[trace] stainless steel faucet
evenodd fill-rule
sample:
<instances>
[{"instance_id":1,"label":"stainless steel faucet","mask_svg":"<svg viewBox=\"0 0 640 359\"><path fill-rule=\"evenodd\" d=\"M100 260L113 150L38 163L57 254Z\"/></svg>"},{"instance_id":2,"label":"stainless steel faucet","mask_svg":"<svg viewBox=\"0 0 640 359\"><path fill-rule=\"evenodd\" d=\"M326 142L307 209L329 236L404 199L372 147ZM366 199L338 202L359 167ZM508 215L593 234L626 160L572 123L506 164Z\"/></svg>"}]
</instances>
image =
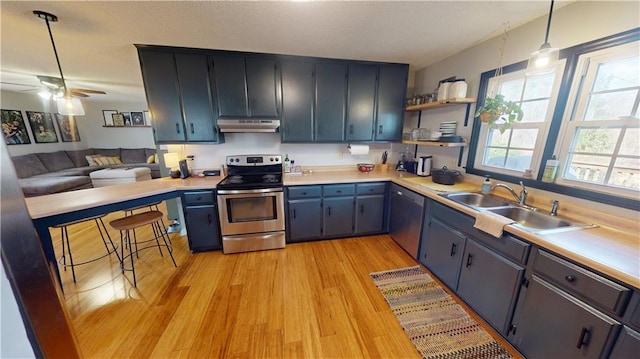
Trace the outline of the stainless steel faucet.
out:
<instances>
[{"instance_id":1,"label":"stainless steel faucet","mask_svg":"<svg viewBox=\"0 0 640 359\"><path fill-rule=\"evenodd\" d=\"M499 183L495 184L491 187L491 191L495 190L494 189L499 187L504 188L510 192L518 203L523 206L526 206L526 203L528 192L522 181L520 181L521 189L519 196L512 188L507 185L503 183Z\"/></svg>"},{"instance_id":2,"label":"stainless steel faucet","mask_svg":"<svg viewBox=\"0 0 640 359\"><path fill-rule=\"evenodd\" d=\"M557 200L552 200L551 203L552 203L552 207L550 213L551 216L557 216L557 212L559 205L559 201Z\"/></svg>"}]
</instances>

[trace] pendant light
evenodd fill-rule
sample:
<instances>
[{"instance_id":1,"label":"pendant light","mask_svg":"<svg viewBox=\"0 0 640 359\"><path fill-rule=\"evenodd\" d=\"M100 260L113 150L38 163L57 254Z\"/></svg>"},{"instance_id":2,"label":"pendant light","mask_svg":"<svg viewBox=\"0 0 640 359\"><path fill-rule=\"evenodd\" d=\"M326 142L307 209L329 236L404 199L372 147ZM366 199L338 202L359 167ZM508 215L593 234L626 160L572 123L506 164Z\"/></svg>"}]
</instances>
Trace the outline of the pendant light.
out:
<instances>
[{"instance_id":1,"label":"pendant light","mask_svg":"<svg viewBox=\"0 0 640 359\"><path fill-rule=\"evenodd\" d=\"M33 14L40 19L44 20L46 24L53 48L63 88L63 96L56 97L55 100L57 105L58 113L62 115L71 115L78 116L86 114L83 107L79 99L72 97L70 92L68 90L60 63L54 40L49 23L58 21L57 16L43 11L35 10L34 9Z\"/></svg>"},{"instance_id":2,"label":"pendant light","mask_svg":"<svg viewBox=\"0 0 640 359\"><path fill-rule=\"evenodd\" d=\"M553 71L556 62L559 56L559 49L551 47L548 41L554 3L554 0L552 0L551 3L547 24L544 42L537 51L534 52L530 55L526 73L529 75L539 74Z\"/></svg>"}]
</instances>

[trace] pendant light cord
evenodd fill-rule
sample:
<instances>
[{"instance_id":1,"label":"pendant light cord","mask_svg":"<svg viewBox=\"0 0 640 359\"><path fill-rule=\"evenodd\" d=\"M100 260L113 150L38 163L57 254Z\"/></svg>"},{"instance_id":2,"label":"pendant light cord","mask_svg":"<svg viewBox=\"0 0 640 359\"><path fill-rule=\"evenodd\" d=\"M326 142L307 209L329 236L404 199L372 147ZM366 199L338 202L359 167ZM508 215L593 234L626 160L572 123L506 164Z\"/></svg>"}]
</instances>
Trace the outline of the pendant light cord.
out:
<instances>
[{"instance_id":1,"label":"pendant light cord","mask_svg":"<svg viewBox=\"0 0 640 359\"><path fill-rule=\"evenodd\" d=\"M69 93L68 92L65 79L63 73L60 63L56 47L48 18L43 19L45 20L48 30L53 48L55 57L57 62L57 64L60 74L64 90L65 96Z\"/></svg>"},{"instance_id":2,"label":"pendant light cord","mask_svg":"<svg viewBox=\"0 0 640 359\"><path fill-rule=\"evenodd\" d=\"M551 0L551 2L549 14L547 24L546 32L544 42L546 44L548 44L548 39L550 30L550 26L551 22L553 9L554 5L554 0Z\"/></svg>"}]
</instances>

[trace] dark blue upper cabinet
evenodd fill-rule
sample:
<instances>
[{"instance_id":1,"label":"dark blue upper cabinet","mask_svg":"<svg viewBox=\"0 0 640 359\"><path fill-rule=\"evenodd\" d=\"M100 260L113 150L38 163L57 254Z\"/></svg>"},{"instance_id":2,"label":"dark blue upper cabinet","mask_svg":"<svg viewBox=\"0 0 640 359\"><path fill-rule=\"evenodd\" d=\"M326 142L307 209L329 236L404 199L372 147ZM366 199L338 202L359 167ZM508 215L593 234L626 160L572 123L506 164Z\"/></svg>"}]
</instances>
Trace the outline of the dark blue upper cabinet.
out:
<instances>
[{"instance_id":1,"label":"dark blue upper cabinet","mask_svg":"<svg viewBox=\"0 0 640 359\"><path fill-rule=\"evenodd\" d=\"M314 65L312 62L291 61L281 61L282 90L282 108L281 125L280 129L282 142L312 142L314 133L313 122L313 113L314 93L313 89Z\"/></svg>"},{"instance_id":2,"label":"dark blue upper cabinet","mask_svg":"<svg viewBox=\"0 0 640 359\"><path fill-rule=\"evenodd\" d=\"M348 70L348 95L346 137L346 141L373 141L373 129L375 117L375 106L378 66L361 64L350 64Z\"/></svg>"},{"instance_id":3,"label":"dark blue upper cabinet","mask_svg":"<svg viewBox=\"0 0 640 359\"><path fill-rule=\"evenodd\" d=\"M402 141L402 136L404 109L406 102L405 100L408 71L408 65L382 65L379 70L378 91L377 97L378 99L375 132L374 136L376 141Z\"/></svg>"},{"instance_id":4,"label":"dark blue upper cabinet","mask_svg":"<svg viewBox=\"0 0 640 359\"><path fill-rule=\"evenodd\" d=\"M317 63L315 71L316 87L316 103L315 112L316 142L344 142L345 138L346 109L347 93L347 64L323 63Z\"/></svg>"},{"instance_id":5,"label":"dark blue upper cabinet","mask_svg":"<svg viewBox=\"0 0 640 359\"><path fill-rule=\"evenodd\" d=\"M219 111L219 117L226 118L265 117L273 118L278 117L277 99L276 64L274 60L266 58L237 56L218 55L213 57L213 63Z\"/></svg>"}]
</instances>

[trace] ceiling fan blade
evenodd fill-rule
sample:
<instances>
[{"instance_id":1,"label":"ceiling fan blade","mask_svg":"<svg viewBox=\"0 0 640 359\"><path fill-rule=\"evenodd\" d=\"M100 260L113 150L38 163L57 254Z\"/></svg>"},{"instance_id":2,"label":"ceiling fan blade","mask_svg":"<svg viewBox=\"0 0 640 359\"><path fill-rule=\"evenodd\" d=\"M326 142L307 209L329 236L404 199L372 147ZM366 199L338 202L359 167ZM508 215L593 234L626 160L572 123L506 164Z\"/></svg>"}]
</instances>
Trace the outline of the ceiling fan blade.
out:
<instances>
[{"instance_id":1,"label":"ceiling fan blade","mask_svg":"<svg viewBox=\"0 0 640 359\"><path fill-rule=\"evenodd\" d=\"M61 78L48 76L40 75L36 75L36 76L41 83L48 86L55 87L59 87L57 88L63 87L63 83Z\"/></svg>"},{"instance_id":2,"label":"ceiling fan blade","mask_svg":"<svg viewBox=\"0 0 640 359\"><path fill-rule=\"evenodd\" d=\"M86 94L78 91L76 91L72 89L72 90L69 91L72 96L78 97L82 97L85 98L90 96Z\"/></svg>"},{"instance_id":3,"label":"ceiling fan blade","mask_svg":"<svg viewBox=\"0 0 640 359\"><path fill-rule=\"evenodd\" d=\"M24 84L17 83L11 82L4 82L0 81L0 84L3 84L17 86L28 87L37 88L40 87L36 85Z\"/></svg>"},{"instance_id":4,"label":"ceiling fan blade","mask_svg":"<svg viewBox=\"0 0 640 359\"><path fill-rule=\"evenodd\" d=\"M70 90L73 92L79 92L93 94L106 94L106 92L100 90L96 90L77 88L71 88Z\"/></svg>"}]
</instances>

